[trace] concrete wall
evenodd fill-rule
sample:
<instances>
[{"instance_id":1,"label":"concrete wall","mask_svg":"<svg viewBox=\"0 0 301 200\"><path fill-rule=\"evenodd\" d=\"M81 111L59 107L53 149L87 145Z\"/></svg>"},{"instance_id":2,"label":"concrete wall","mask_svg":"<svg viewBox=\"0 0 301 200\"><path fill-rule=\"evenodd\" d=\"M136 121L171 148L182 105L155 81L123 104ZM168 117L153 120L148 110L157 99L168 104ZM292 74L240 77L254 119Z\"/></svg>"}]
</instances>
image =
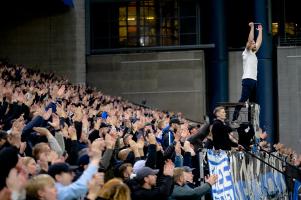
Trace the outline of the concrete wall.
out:
<instances>
[{"instance_id":1,"label":"concrete wall","mask_svg":"<svg viewBox=\"0 0 301 200\"><path fill-rule=\"evenodd\" d=\"M205 71L203 51L186 51L184 52L163 52L145 53L106 55L101 55L89 56L87 59L87 82L88 84L99 88L108 94L117 95L139 104L144 100L146 101L146 106L172 111L180 111L184 113L186 117L200 122L205 112Z\"/></svg>"},{"instance_id":2,"label":"concrete wall","mask_svg":"<svg viewBox=\"0 0 301 200\"><path fill-rule=\"evenodd\" d=\"M0 39L0 58L8 58L11 63L16 63L23 64L32 68L37 68L42 70L40 71L54 71L59 74L64 75L74 83L85 83L85 68L85 19L84 0L74 0L74 7L63 13L40 17L35 17L26 21L21 19L17 21L25 21L23 23L10 24L5 27L1 26Z\"/></svg>"},{"instance_id":3,"label":"concrete wall","mask_svg":"<svg viewBox=\"0 0 301 200\"><path fill-rule=\"evenodd\" d=\"M279 111L278 115L279 119L279 138L280 142L292 148L299 153L301 153L301 148L300 150L301 142L301 79L300 81L301 73L301 47L279 47L277 51L278 73L277 71L278 79L278 91Z\"/></svg>"},{"instance_id":4,"label":"concrete wall","mask_svg":"<svg viewBox=\"0 0 301 200\"><path fill-rule=\"evenodd\" d=\"M238 102L239 98L240 99L242 85L241 87L241 78L243 73L242 60L242 51L230 51L229 54L229 102Z\"/></svg>"}]
</instances>

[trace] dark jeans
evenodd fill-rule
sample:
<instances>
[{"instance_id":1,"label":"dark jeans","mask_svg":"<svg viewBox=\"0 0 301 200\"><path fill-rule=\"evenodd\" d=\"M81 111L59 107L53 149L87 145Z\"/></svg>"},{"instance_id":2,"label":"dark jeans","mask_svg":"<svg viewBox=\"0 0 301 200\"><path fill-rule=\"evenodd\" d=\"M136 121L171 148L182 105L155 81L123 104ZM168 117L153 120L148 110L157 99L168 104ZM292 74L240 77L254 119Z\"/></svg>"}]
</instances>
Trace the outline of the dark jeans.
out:
<instances>
[{"instance_id":1,"label":"dark jeans","mask_svg":"<svg viewBox=\"0 0 301 200\"><path fill-rule=\"evenodd\" d=\"M255 103L256 101L256 95L257 81L253 79L243 79L242 82L242 90L241 97L239 101L240 102L246 102L249 98L249 102ZM239 111L240 111L242 107L243 106L239 105L235 107L235 110L233 114L233 118L232 121L238 120L237 119L239 115Z\"/></svg>"}]
</instances>

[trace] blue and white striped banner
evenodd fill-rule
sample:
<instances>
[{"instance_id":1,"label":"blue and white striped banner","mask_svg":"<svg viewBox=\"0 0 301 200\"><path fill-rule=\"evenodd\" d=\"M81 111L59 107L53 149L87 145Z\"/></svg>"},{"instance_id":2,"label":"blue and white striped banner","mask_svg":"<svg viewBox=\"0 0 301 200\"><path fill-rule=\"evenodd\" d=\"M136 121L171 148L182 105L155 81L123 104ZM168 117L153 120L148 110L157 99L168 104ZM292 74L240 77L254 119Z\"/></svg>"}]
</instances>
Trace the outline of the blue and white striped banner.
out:
<instances>
[{"instance_id":1,"label":"blue and white striped banner","mask_svg":"<svg viewBox=\"0 0 301 200\"><path fill-rule=\"evenodd\" d=\"M218 176L218 180L216 184L212 186L212 191L213 199L216 200L230 200L235 199L234 196L234 189L233 184L230 167L229 163L229 159L225 151L220 151L219 154L214 153L214 151L210 150L208 150L207 154L208 158L210 174L217 174Z\"/></svg>"},{"instance_id":2,"label":"blue and white striped banner","mask_svg":"<svg viewBox=\"0 0 301 200\"><path fill-rule=\"evenodd\" d=\"M215 153L215 151L209 150L207 152L210 174L218 174L218 181L212 188L213 199L216 200L236 199L241 200L275 199L289 200L289 197L284 175L259 160L251 155L240 152L231 152L229 158L225 151L220 151L219 153ZM274 157L269 156L261 152L256 154L260 158L273 166L277 169L281 170L283 169L282 162ZM295 200L299 194L295 191ZM299 191L301 185L296 184Z\"/></svg>"}]
</instances>

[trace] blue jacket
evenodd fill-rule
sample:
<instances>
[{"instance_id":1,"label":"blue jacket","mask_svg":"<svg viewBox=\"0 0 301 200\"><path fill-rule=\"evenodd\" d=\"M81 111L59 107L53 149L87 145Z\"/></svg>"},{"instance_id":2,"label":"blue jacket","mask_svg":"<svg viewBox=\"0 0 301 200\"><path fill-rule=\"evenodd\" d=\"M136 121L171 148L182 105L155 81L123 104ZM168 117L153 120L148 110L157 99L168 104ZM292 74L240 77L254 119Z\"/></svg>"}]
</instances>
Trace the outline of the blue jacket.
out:
<instances>
[{"instance_id":1,"label":"blue jacket","mask_svg":"<svg viewBox=\"0 0 301 200\"><path fill-rule=\"evenodd\" d=\"M82 175L78 180L67 186L65 186L60 183L56 183L57 195L57 199L60 200L67 200L80 199L78 198L85 196L88 191L88 182L92 179L93 175L97 172L98 168L99 167L91 164L89 164L87 169L86 169Z\"/></svg>"}]
</instances>

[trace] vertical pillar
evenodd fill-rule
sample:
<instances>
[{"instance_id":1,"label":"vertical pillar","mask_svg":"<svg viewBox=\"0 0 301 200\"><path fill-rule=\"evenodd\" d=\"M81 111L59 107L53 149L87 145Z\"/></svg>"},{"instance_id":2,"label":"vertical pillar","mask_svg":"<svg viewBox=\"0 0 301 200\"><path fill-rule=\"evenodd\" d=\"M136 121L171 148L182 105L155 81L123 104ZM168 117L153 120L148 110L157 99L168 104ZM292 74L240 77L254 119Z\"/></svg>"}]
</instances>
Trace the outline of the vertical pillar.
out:
<instances>
[{"instance_id":1,"label":"vertical pillar","mask_svg":"<svg viewBox=\"0 0 301 200\"><path fill-rule=\"evenodd\" d=\"M218 102L228 102L228 52L226 40L227 39L226 35L225 4L225 0L209 0L210 7L211 11L210 17L211 21L210 26L210 43L215 43L215 48L208 51L210 53L207 57L207 76L208 80L207 81L208 85L207 90L208 94L209 110L211 114Z\"/></svg>"},{"instance_id":2,"label":"vertical pillar","mask_svg":"<svg viewBox=\"0 0 301 200\"><path fill-rule=\"evenodd\" d=\"M268 141L273 145L276 132L274 121L275 120L274 115L274 104L275 94L273 86L273 83L278 80L273 80L273 76L274 70L273 72L272 53L272 36L270 28L268 11L272 8L268 0L254 0L254 7L255 21L263 23L263 41L260 49L257 54L258 60L258 77L257 96L259 103L261 107L260 114L260 126L266 130L269 135Z\"/></svg>"}]
</instances>

